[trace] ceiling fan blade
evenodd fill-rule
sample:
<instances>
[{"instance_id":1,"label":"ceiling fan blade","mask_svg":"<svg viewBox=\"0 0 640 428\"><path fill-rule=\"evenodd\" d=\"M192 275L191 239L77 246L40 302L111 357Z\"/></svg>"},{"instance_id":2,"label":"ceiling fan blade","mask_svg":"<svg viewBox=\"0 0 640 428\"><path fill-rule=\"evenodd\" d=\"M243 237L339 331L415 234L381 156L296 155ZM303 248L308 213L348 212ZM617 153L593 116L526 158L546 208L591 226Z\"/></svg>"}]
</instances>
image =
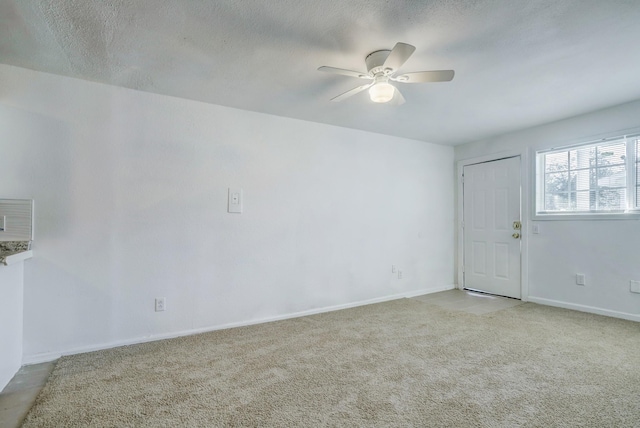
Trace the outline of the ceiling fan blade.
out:
<instances>
[{"instance_id":1,"label":"ceiling fan blade","mask_svg":"<svg viewBox=\"0 0 640 428\"><path fill-rule=\"evenodd\" d=\"M427 71L413 72L407 73L391 78L391 80L404 83L414 83L437 82L442 82L451 81L454 77L455 73L454 70L437 70L433 71Z\"/></svg>"},{"instance_id":2,"label":"ceiling fan blade","mask_svg":"<svg viewBox=\"0 0 640 428\"><path fill-rule=\"evenodd\" d=\"M412 55L416 48L413 46L402 42L398 42L389 54L383 65L383 69L391 69L395 71L399 69L408 59Z\"/></svg>"},{"instance_id":3,"label":"ceiling fan blade","mask_svg":"<svg viewBox=\"0 0 640 428\"><path fill-rule=\"evenodd\" d=\"M390 104L394 106L399 106L405 103L406 101L402 95L402 92L400 92L397 87L394 94L393 95L393 99L387 104Z\"/></svg>"},{"instance_id":4,"label":"ceiling fan blade","mask_svg":"<svg viewBox=\"0 0 640 428\"><path fill-rule=\"evenodd\" d=\"M372 83L364 85L354 88L335 97L331 99L331 101L336 102L343 101L341 100L345 99L371 87L374 83L372 81Z\"/></svg>"},{"instance_id":5,"label":"ceiling fan blade","mask_svg":"<svg viewBox=\"0 0 640 428\"><path fill-rule=\"evenodd\" d=\"M320 71L352 77L365 79L372 80L373 78L365 73L360 72L356 71L338 68L326 66L322 66L317 69Z\"/></svg>"}]
</instances>

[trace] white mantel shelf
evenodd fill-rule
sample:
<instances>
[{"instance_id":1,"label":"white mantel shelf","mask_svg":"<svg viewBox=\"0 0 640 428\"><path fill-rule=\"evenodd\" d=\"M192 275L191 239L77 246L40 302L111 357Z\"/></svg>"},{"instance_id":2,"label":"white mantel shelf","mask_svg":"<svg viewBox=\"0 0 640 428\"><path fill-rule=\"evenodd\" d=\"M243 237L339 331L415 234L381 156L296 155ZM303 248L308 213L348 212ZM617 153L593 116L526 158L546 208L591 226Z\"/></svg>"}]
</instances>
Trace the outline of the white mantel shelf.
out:
<instances>
[{"instance_id":1,"label":"white mantel shelf","mask_svg":"<svg viewBox=\"0 0 640 428\"><path fill-rule=\"evenodd\" d=\"M11 265L20 262L33 257L33 250L29 250L5 256L0 253L0 265Z\"/></svg>"}]
</instances>

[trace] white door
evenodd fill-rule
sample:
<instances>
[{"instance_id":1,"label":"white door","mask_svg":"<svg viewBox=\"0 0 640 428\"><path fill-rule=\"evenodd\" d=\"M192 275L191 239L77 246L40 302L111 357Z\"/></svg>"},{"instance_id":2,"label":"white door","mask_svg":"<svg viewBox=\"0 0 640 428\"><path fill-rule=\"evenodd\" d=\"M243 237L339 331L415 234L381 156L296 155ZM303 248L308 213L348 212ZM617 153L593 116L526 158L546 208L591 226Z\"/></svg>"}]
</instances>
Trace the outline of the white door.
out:
<instances>
[{"instance_id":1,"label":"white door","mask_svg":"<svg viewBox=\"0 0 640 428\"><path fill-rule=\"evenodd\" d=\"M482 291L498 295L521 299L521 279L520 236L521 232L520 203L520 157L513 157L464 167L463 190L464 217L463 221L464 269L464 288Z\"/></svg>"}]
</instances>

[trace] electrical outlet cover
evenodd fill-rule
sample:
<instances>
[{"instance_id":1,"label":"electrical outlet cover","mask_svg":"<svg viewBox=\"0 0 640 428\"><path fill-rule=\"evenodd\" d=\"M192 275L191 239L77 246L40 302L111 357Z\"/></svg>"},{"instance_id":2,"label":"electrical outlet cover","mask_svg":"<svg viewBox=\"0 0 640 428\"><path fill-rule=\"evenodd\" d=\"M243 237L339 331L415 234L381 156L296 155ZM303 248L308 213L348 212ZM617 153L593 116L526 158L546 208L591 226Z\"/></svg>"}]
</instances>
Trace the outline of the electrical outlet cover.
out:
<instances>
[{"instance_id":1,"label":"electrical outlet cover","mask_svg":"<svg viewBox=\"0 0 640 428\"><path fill-rule=\"evenodd\" d=\"M238 188L228 188L228 213L242 213L243 209L243 193L242 189Z\"/></svg>"}]
</instances>

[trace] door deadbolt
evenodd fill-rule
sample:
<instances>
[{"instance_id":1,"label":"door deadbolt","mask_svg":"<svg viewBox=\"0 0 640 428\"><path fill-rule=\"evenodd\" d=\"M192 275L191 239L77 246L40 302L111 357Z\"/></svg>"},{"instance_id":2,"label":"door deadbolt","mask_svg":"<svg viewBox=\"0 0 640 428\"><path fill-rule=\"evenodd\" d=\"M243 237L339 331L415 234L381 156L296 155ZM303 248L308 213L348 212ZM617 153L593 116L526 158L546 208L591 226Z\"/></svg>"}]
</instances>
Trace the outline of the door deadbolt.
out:
<instances>
[{"instance_id":1,"label":"door deadbolt","mask_svg":"<svg viewBox=\"0 0 640 428\"><path fill-rule=\"evenodd\" d=\"M516 230L520 230L522 226L520 221L514 221L513 224L513 229Z\"/></svg>"},{"instance_id":2,"label":"door deadbolt","mask_svg":"<svg viewBox=\"0 0 640 428\"><path fill-rule=\"evenodd\" d=\"M517 232L516 232L512 234L512 236L515 240L516 239L520 238L520 234Z\"/></svg>"}]
</instances>

